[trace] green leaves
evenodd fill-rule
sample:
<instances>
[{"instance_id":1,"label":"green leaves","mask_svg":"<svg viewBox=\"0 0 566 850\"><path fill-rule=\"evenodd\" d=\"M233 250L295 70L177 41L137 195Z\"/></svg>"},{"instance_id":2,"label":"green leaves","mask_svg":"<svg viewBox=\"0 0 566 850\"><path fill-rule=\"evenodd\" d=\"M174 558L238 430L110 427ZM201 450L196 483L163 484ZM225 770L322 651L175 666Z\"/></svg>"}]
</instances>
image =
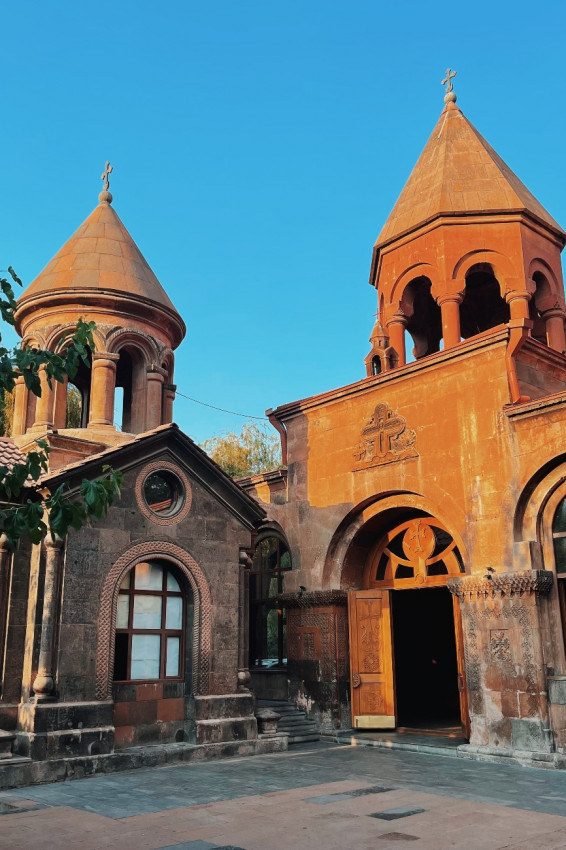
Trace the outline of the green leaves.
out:
<instances>
[{"instance_id":1,"label":"green leaves","mask_svg":"<svg viewBox=\"0 0 566 850\"><path fill-rule=\"evenodd\" d=\"M62 483L52 494L41 487L40 477L48 471L49 444L39 439L36 449L27 453L22 461L11 466L0 466L0 531L4 532L12 549L26 532L32 543L39 543L48 531L64 538L70 528L79 529L86 523L104 516L120 493L123 479L122 473L104 465L102 477L92 481L85 479L80 486L78 495L71 497L67 485ZM73 380L81 363L90 368L90 354L95 350L94 335L96 324L80 318L72 334L59 343L61 349L58 353L28 346L11 350L0 345L0 392L12 392L18 377L22 376L28 390L37 396L41 396L41 373L44 372L48 385L52 388L52 381L64 382L67 377ZM11 266L7 268L12 281L0 276L0 317L8 324L14 326L17 304L12 284L23 285Z\"/></svg>"}]
</instances>

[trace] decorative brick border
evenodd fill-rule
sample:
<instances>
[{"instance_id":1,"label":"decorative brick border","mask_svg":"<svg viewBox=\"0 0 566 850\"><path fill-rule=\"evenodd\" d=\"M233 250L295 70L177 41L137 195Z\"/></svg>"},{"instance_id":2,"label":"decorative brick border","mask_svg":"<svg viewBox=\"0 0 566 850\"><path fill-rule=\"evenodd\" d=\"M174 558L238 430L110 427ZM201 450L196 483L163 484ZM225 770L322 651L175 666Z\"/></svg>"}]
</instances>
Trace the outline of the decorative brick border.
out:
<instances>
[{"instance_id":1,"label":"decorative brick border","mask_svg":"<svg viewBox=\"0 0 566 850\"><path fill-rule=\"evenodd\" d=\"M208 693L209 670L210 666L212 605L208 582L203 571L191 555L173 543L162 541L151 541L133 546L117 560L107 575L102 590L100 612L98 624L98 644L96 664L96 692L98 700L110 699L112 691L114 656L114 641L119 587L126 573L138 562L150 559L158 559L168 561L176 566L185 575L193 591L194 605L194 617L192 654L193 690L195 694L204 695Z\"/></svg>"},{"instance_id":2,"label":"decorative brick border","mask_svg":"<svg viewBox=\"0 0 566 850\"><path fill-rule=\"evenodd\" d=\"M137 477L135 485L135 494L138 506L142 514L148 518L154 523L165 526L170 526L176 524L186 517L190 509L192 501L192 492L189 480L176 464L165 461L155 461L143 467ZM146 479L152 472L157 472L167 470L176 476L181 482L185 490L185 502L179 511L172 515L166 516L161 516L152 511L145 502L143 491L143 486Z\"/></svg>"}]
</instances>

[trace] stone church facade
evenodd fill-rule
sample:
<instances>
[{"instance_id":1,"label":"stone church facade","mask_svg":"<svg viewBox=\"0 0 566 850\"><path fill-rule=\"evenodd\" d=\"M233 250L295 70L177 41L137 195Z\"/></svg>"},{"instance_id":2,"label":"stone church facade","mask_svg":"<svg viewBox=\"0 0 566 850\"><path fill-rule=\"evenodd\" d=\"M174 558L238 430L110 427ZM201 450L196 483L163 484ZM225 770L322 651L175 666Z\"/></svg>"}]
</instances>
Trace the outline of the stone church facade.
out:
<instances>
[{"instance_id":1,"label":"stone church facade","mask_svg":"<svg viewBox=\"0 0 566 850\"><path fill-rule=\"evenodd\" d=\"M303 708L325 734L397 729L463 737L469 755L518 758L563 767L566 763L566 455L563 438L566 421L565 303L560 258L566 234L464 116L450 91L442 115L374 247L370 281L377 291L378 313L361 381L267 411L282 441L283 468L234 483L173 422L174 354L186 326L117 215L106 187L99 205L20 298L15 322L25 344L62 349L79 316L97 322L92 363L74 378L81 422L67 428L67 386L44 384L39 400L17 383L12 438L0 444L3 463L13 462L41 437L50 442L50 469L43 482L51 490L65 481L72 492L108 464L124 472L123 496L96 525L34 547L23 542L13 555L0 543L0 787L171 760L285 749L286 736L258 731L257 700L280 700Z\"/></svg>"},{"instance_id":2,"label":"stone church facade","mask_svg":"<svg viewBox=\"0 0 566 850\"><path fill-rule=\"evenodd\" d=\"M242 484L265 505L272 533L280 536L292 562L277 602L287 633L286 669L252 658L252 680L258 693L287 698L307 708L325 732L397 729L463 737L468 755L511 756L562 766L566 765L566 543L566 407L565 304L560 257L566 234L464 116L450 91L439 121L375 244L369 282L377 289L379 318L372 332L365 377L356 383L282 406L267 413L282 436L286 467L279 472L248 479Z\"/></svg>"}]
</instances>

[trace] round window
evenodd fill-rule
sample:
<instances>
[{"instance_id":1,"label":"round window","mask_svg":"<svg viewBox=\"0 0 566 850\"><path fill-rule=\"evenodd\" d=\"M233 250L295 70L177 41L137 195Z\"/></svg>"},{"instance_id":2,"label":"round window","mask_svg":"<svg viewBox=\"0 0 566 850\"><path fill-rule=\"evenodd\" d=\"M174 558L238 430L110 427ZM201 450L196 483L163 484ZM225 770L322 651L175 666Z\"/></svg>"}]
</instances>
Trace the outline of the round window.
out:
<instances>
[{"instance_id":1,"label":"round window","mask_svg":"<svg viewBox=\"0 0 566 850\"><path fill-rule=\"evenodd\" d=\"M143 484L143 493L146 504L153 513L161 517L170 517L176 514L183 506L185 499L184 489L178 477L168 470L159 470L148 475Z\"/></svg>"}]
</instances>

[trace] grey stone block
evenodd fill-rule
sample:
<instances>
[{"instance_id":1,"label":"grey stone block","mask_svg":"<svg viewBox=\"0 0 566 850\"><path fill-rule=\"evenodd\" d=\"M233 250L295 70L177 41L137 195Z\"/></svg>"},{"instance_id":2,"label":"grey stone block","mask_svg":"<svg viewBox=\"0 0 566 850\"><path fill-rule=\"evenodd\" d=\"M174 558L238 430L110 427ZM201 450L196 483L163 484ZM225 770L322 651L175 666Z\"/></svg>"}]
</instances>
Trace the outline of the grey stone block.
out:
<instances>
[{"instance_id":1,"label":"grey stone block","mask_svg":"<svg viewBox=\"0 0 566 850\"><path fill-rule=\"evenodd\" d=\"M557 676L548 678L548 690L549 700L552 704L561 705L566 705L566 677L561 677Z\"/></svg>"}]
</instances>

